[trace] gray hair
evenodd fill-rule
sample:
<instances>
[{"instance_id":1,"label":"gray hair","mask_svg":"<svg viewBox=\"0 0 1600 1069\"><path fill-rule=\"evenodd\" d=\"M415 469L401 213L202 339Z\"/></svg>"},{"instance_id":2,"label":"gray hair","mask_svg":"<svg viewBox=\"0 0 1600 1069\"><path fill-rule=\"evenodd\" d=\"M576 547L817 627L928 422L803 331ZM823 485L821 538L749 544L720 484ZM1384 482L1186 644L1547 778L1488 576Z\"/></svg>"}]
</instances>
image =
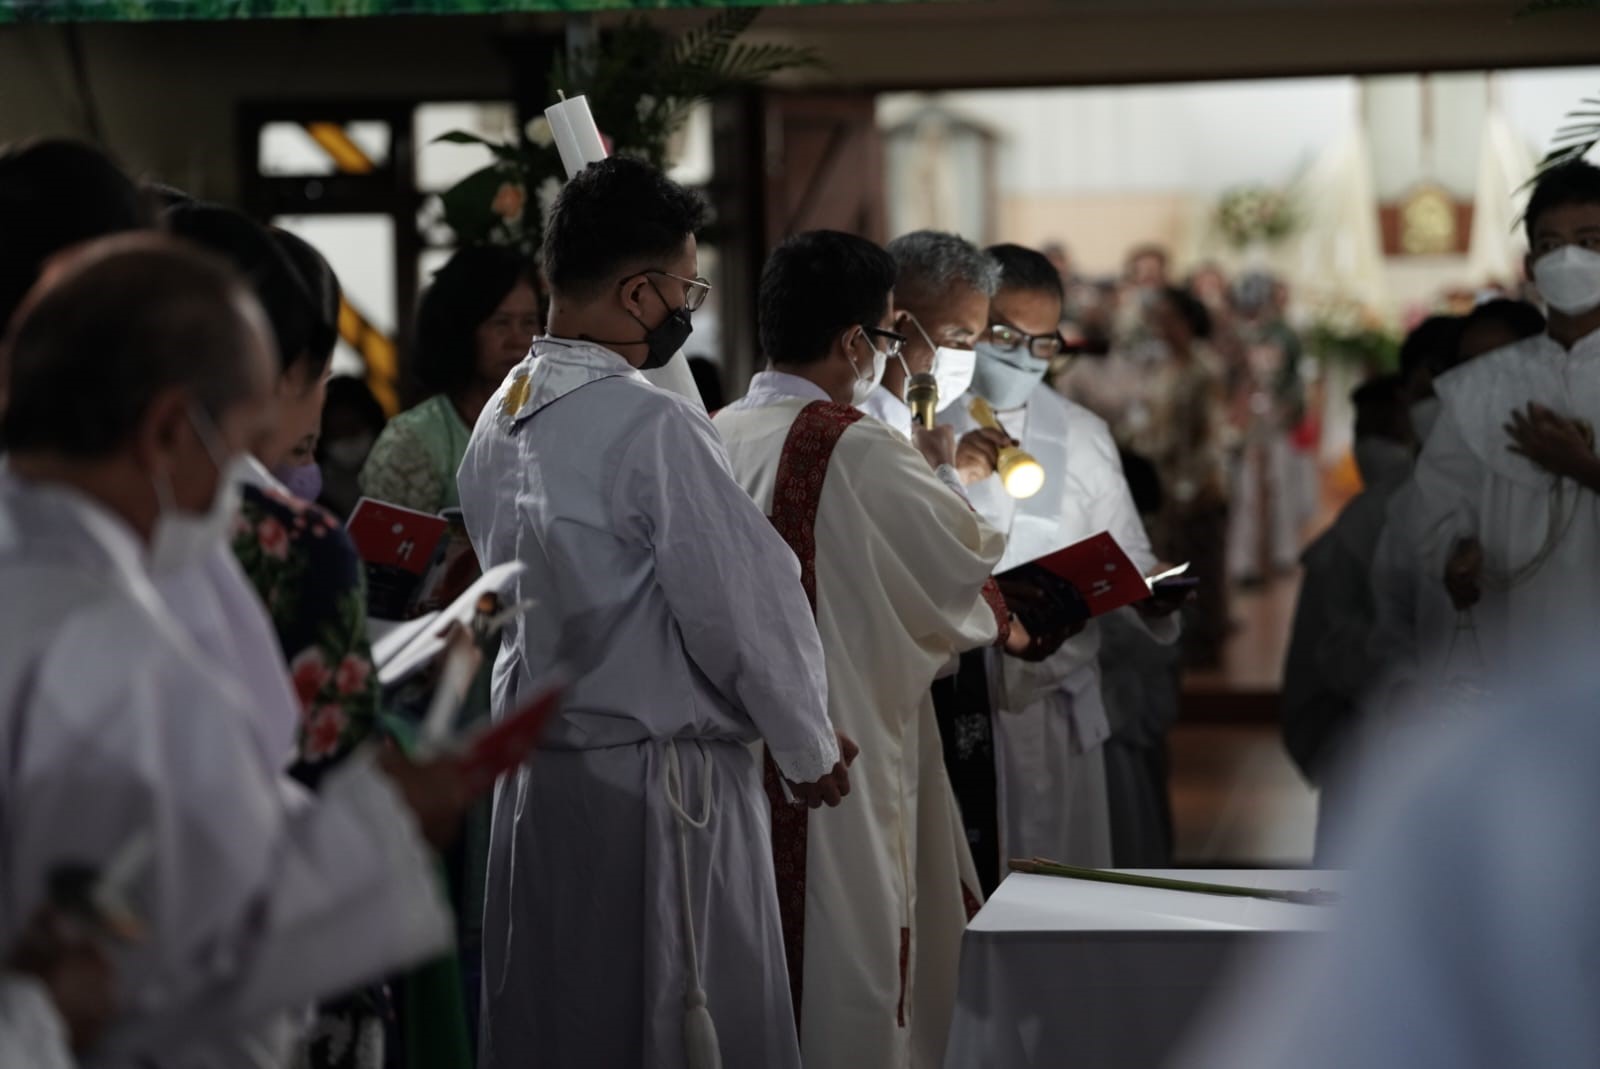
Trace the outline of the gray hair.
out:
<instances>
[{"instance_id":1,"label":"gray hair","mask_svg":"<svg viewBox=\"0 0 1600 1069\"><path fill-rule=\"evenodd\" d=\"M886 247L895 261L898 271L896 292L932 296L946 293L952 285L962 284L970 286L992 298L1000 287L1001 268L995 260L970 242L954 234L923 229L897 238Z\"/></svg>"}]
</instances>

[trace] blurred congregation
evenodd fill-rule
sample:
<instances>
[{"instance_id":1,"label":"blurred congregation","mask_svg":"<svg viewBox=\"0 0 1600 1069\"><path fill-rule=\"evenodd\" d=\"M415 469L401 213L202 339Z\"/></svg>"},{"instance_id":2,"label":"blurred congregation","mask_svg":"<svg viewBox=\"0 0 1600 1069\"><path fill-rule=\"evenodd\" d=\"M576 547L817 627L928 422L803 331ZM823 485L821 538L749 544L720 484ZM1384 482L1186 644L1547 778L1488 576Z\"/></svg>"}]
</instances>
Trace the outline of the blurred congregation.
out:
<instances>
[{"instance_id":1,"label":"blurred congregation","mask_svg":"<svg viewBox=\"0 0 1600 1069\"><path fill-rule=\"evenodd\" d=\"M0 1069L998 1068L1019 1065L1592 1065L1592 852L1579 844L1596 787L1589 642L1600 629L1600 174L1589 141L1534 163L1505 126L1488 74L1453 99L1488 133L1473 198L1425 181L1378 205L1361 147L1399 121L1368 107L1294 195L1259 187L1156 217L994 188L992 137L918 93L885 110L833 97L751 118L757 76L682 90L683 100L557 93L540 111L456 108L425 144L455 162L427 180L407 122L267 117L240 138L254 167L233 198L122 158L94 137L28 136L0 146ZM1084 887L1221 896L1339 918L1335 935L1267 942L1229 985L1151 935L1251 929L1160 908L1120 944L1114 906L1071 899ZM1154 1050L1127 1025L1146 1003L1162 1034L1158 1056L1098 1059L1051 1047L1058 1010ZM727 59L755 15L718 16L667 49L701 74ZM1042 945L1035 973L973 952L978 930ZM739 145L740 194L722 179L729 116L790 140ZM785 189L778 173L813 153L856 174ZM1338 887L1257 892L1231 885L1274 866ZM595 49L644 57L668 39L621 22ZM1263 765L1282 770L1298 806L1235 789ZM1291 857L1236 847L1239 821L1276 828ZM1060 900L1003 899L1020 877L1050 877ZM1128 971L1084 967L1083 944L1127 953ZM1421 77L1418 144L1432 146L1434 89ZM1173 879L1206 866L1235 873L1227 886ZM404 240L368 241L369 204ZM1336 102L1398 99L1352 81ZM774 72L811 60L767 45ZM799 120L847 115L826 139Z\"/></svg>"}]
</instances>

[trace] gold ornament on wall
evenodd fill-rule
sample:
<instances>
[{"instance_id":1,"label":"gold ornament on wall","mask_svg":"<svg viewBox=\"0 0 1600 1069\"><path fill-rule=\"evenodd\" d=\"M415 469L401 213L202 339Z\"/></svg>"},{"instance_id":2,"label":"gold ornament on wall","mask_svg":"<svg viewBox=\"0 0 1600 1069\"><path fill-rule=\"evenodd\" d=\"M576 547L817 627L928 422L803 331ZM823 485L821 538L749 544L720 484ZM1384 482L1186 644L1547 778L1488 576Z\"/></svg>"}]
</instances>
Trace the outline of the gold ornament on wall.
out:
<instances>
[{"instance_id":1,"label":"gold ornament on wall","mask_svg":"<svg viewBox=\"0 0 1600 1069\"><path fill-rule=\"evenodd\" d=\"M1458 220L1455 202L1446 190L1436 184L1423 184L1411 192L1400 206L1400 247L1406 255L1448 255L1458 251Z\"/></svg>"}]
</instances>

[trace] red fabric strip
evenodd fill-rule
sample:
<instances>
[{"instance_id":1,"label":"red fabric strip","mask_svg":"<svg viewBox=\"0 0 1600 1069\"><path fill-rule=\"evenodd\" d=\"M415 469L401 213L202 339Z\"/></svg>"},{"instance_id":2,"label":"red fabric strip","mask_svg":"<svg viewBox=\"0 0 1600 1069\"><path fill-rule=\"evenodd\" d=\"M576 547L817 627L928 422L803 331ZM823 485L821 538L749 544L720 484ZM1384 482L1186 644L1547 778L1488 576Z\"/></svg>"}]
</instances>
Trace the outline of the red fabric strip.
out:
<instances>
[{"instance_id":1,"label":"red fabric strip","mask_svg":"<svg viewBox=\"0 0 1600 1069\"><path fill-rule=\"evenodd\" d=\"M814 613L817 599L815 522L822 489L833 450L843 432L863 415L850 406L818 401L806 406L792 424L779 459L770 520L799 559L803 587ZM769 754L764 759L764 781L772 811L772 847L781 919L796 1025L800 1023L803 987L808 809L785 800L780 773Z\"/></svg>"}]
</instances>

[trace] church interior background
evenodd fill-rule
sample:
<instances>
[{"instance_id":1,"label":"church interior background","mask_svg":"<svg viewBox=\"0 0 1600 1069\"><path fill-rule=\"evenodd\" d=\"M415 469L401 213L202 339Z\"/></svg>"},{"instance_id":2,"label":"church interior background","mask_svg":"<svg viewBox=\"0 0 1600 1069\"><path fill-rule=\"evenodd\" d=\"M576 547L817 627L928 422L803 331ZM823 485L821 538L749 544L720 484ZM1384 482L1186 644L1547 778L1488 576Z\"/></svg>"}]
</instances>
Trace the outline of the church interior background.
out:
<instances>
[{"instance_id":1,"label":"church interior background","mask_svg":"<svg viewBox=\"0 0 1600 1069\"><path fill-rule=\"evenodd\" d=\"M1243 1L1064 0L1044 13L1033 0L1000 0L994 5L898 5L874 10L777 9L763 16L764 35L818 47L824 67L741 98L699 108L678 142L674 178L707 190L725 222L765 221L765 247L793 229L832 224L881 240L923 226L957 231L976 241L1060 246L1076 277L1090 284L1118 278L1131 248L1150 244L1167 250L1176 279L1208 263L1230 276L1267 270L1286 283L1291 321L1311 343L1302 373L1318 406L1307 539L1357 487L1349 455L1348 387L1391 354L1403 331L1433 310L1468 308L1483 291L1521 288L1520 191L1567 115L1600 89L1600 66L1573 66L1593 45L1570 38L1555 19L1513 23L1503 0L1435 0L1392 10L1373 0L1325 0L1264 10ZM434 143L449 129L512 141L544 104L538 70L560 43L561 16L499 16L392 20L182 25L157 36L142 26L23 26L0 41L0 143L26 133L96 136L130 165L300 231L329 257L349 297L336 372L365 376L388 402L417 287L451 252L438 195L487 162L483 147ZM1276 734L1276 698L1296 584L1292 572L1235 601L1236 632L1218 669L1190 674L1171 758L1182 864L1303 864L1310 856L1314 800L1284 756ZM755 369L752 272L766 248L710 238L701 265L717 288L689 349L719 363L733 397ZM1233 226L1239 211L1267 205L1290 221L1278 228ZM1427 40L1434 73L1418 73L1417 40ZM692 23L694 12L655 15L671 25Z\"/></svg>"}]
</instances>

